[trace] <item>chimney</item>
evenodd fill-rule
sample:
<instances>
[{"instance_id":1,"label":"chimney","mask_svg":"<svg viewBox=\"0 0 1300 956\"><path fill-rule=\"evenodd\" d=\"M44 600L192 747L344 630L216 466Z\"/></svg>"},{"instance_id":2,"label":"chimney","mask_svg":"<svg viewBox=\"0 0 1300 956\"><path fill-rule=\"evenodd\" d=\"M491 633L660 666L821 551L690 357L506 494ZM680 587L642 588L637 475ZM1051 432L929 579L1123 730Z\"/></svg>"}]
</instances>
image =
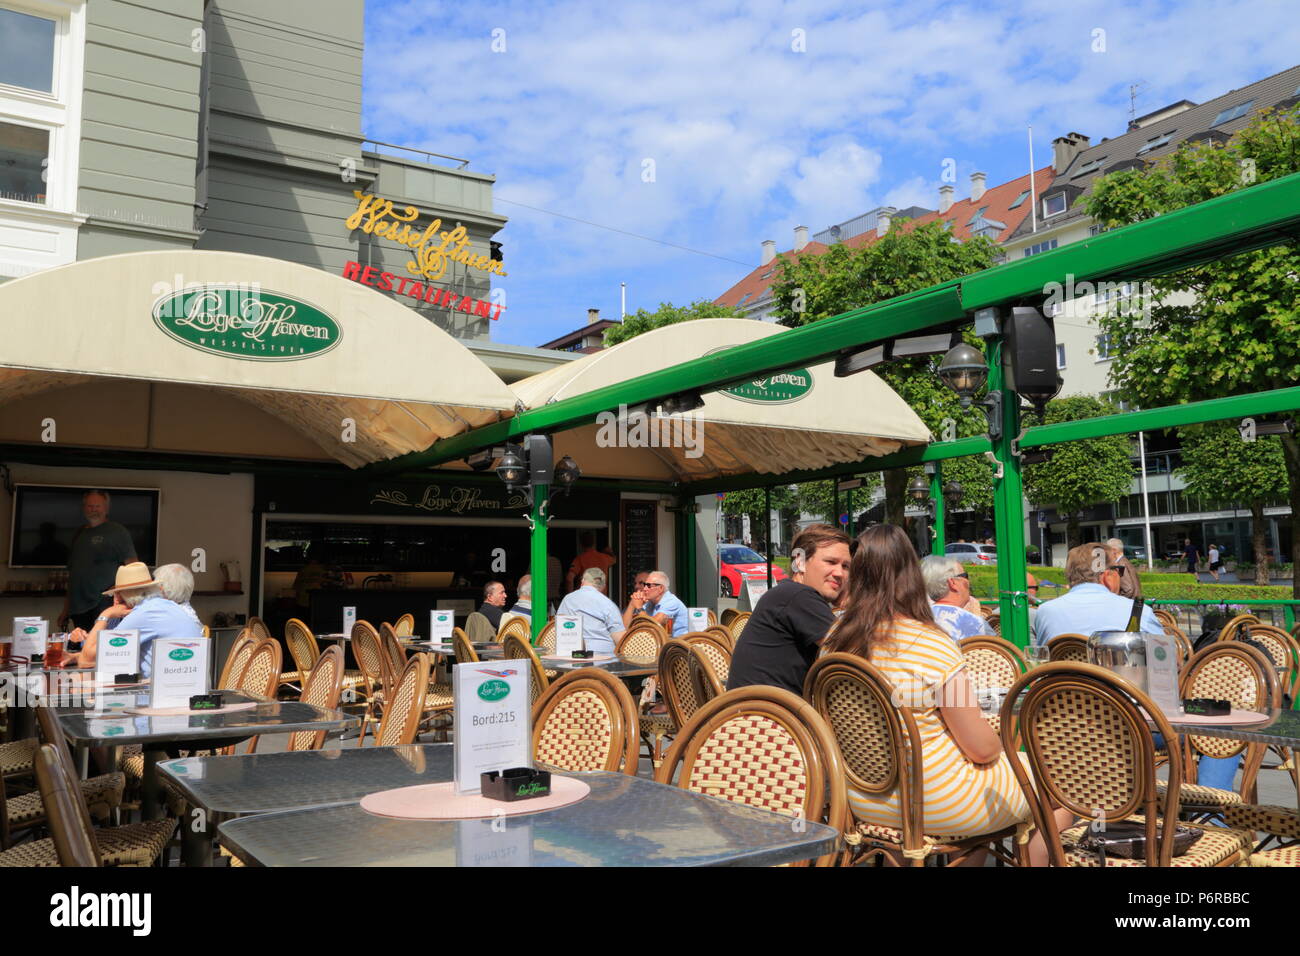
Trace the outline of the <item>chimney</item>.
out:
<instances>
[{"instance_id":1,"label":"chimney","mask_svg":"<svg viewBox=\"0 0 1300 956\"><path fill-rule=\"evenodd\" d=\"M888 232L891 223L892 217L897 211L895 207L881 207L877 213L877 236L882 237Z\"/></svg>"},{"instance_id":2,"label":"chimney","mask_svg":"<svg viewBox=\"0 0 1300 956\"><path fill-rule=\"evenodd\" d=\"M1053 140L1053 169L1056 174L1061 176L1078 154L1090 147L1090 138L1076 132L1072 132L1064 136Z\"/></svg>"},{"instance_id":3,"label":"chimney","mask_svg":"<svg viewBox=\"0 0 1300 956\"><path fill-rule=\"evenodd\" d=\"M776 254L775 245L775 241L770 239L762 241L762 256L761 265L767 265L774 261Z\"/></svg>"},{"instance_id":4,"label":"chimney","mask_svg":"<svg viewBox=\"0 0 1300 956\"><path fill-rule=\"evenodd\" d=\"M801 251L809 242L808 226L796 226L794 229L794 251Z\"/></svg>"},{"instance_id":5,"label":"chimney","mask_svg":"<svg viewBox=\"0 0 1300 956\"><path fill-rule=\"evenodd\" d=\"M942 214L948 212L953 203L954 187L951 185L942 185L939 190L939 205L938 212Z\"/></svg>"},{"instance_id":6,"label":"chimney","mask_svg":"<svg viewBox=\"0 0 1300 956\"><path fill-rule=\"evenodd\" d=\"M985 192L986 186L986 174L982 172L973 172L970 177L971 187L970 199L973 202L980 200Z\"/></svg>"},{"instance_id":7,"label":"chimney","mask_svg":"<svg viewBox=\"0 0 1300 956\"><path fill-rule=\"evenodd\" d=\"M589 308L587 311L587 321L589 325L600 321L599 310L598 308Z\"/></svg>"}]
</instances>

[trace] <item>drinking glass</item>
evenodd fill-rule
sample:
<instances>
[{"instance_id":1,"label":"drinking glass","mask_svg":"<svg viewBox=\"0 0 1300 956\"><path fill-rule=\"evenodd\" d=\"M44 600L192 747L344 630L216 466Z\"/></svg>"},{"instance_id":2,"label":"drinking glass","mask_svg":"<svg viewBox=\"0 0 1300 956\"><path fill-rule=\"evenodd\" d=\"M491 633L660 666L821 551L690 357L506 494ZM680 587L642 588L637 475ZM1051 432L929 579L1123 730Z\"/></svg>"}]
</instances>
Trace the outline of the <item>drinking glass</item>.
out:
<instances>
[{"instance_id":1,"label":"drinking glass","mask_svg":"<svg viewBox=\"0 0 1300 956\"><path fill-rule=\"evenodd\" d=\"M1048 663L1049 657L1049 651L1046 645L1036 645L1032 642L1024 648L1024 656L1029 667L1032 668Z\"/></svg>"},{"instance_id":2,"label":"drinking glass","mask_svg":"<svg viewBox=\"0 0 1300 956\"><path fill-rule=\"evenodd\" d=\"M64 633L58 633L50 636L47 641L44 659L44 666L51 669L59 667L63 659L63 651L68 635Z\"/></svg>"}]
</instances>

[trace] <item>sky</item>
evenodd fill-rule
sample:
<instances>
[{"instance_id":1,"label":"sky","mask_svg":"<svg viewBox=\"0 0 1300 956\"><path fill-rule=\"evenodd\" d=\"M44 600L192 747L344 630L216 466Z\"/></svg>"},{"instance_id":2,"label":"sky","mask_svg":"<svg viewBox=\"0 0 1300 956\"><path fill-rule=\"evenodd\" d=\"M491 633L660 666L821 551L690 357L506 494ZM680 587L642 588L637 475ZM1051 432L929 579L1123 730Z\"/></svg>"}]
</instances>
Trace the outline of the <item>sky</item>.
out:
<instances>
[{"instance_id":1,"label":"sky","mask_svg":"<svg viewBox=\"0 0 1300 956\"><path fill-rule=\"evenodd\" d=\"M989 187L1027 173L1030 125L1037 168L1051 163L1051 139L1074 130L1099 140L1123 133L1131 111L1130 86L1137 85L1136 116L1182 99L1200 102L1300 63L1300 33L1293 0L1186 0L1180 3L1013 0L998 3L902 2L641 2L436 2L432 0L367 0L362 129L369 138L471 159L469 169L495 176L494 209L510 220L498 235L508 276L498 280L508 308L490 330L494 342L536 346L583 325L589 308L618 319L621 283L627 283L627 311L715 298L759 264L764 238L788 251L798 224L815 232L881 205L936 207L945 161L957 163L956 198L968 196L970 172L986 172Z\"/></svg>"}]
</instances>

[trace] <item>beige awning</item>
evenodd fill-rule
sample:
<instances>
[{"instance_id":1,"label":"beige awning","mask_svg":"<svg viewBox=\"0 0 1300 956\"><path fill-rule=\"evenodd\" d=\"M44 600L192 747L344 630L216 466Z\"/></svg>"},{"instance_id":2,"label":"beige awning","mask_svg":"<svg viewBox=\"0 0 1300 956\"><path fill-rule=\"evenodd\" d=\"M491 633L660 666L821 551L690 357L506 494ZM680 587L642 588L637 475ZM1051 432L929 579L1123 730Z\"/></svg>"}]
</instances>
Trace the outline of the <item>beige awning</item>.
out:
<instances>
[{"instance_id":1,"label":"beige awning","mask_svg":"<svg viewBox=\"0 0 1300 956\"><path fill-rule=\"evenodd\" d=\"M790 369L731 389L705 394L703 407L691 415L663 418L608 415L601 422L556 435L556 454L572 454L586 474L657 479L672 477L688 481L751 473L774 474L859 461L930 441L930 432L914 411L881 379L869 371L836 379L832 362L806 369ZM741 319L703 319L667 326L512 384L513 393L530 409L598 389L723 349L790 331L777 325ZM619 460L615 469L605 467L612 454Z\"/></svg>"},{"instance_id":2,"label":"beige awning","mask_svg":"<svg viewBox=\"0 0 1300 956\"><path fill-rule=\"evenodd\" d=\"M86 260L0 284L0 404L58 389L115 379L194 386L235 396L288 424L338 461L354 467L424 449L434 442L511 415L516 399L498 377L460 342L396 300L322 270L278 259L223 252L178 251L135 253Z\"/></svg>"}]
</instances>

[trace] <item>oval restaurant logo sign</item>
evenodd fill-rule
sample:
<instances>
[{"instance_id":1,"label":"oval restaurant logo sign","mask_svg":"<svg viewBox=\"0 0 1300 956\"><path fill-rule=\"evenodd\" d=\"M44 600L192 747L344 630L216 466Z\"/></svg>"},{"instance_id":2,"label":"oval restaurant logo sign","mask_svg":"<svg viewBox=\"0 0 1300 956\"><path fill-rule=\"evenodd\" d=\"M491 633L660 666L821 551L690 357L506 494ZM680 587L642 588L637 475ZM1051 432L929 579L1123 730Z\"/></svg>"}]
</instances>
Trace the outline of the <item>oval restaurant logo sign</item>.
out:
<instances>
[{"instance_id":1,"label":"oval restaurant logo sign","mask_svg":"<svg viewBox=\"0 0 1300 956\"><path fill-rule=\"evenodd\" d=\"M812 390L813 384L810 372L806 369L792 369L723 390L721 393L743 401L758 403L790 403L801 399Z\"/></svg>"},{"instance_id":2,"label":"oval restaurant logo sign","mask_svg":"<svg viewBox=\"0 0 1300 956\"><path fill-rule=\"evenodd\" d=\"M186 661L194 656L193 651L182 648L178 648L171 651L168 656L172 659L178 661Z\"/></svg>"},{"instance_id":3,"label":"oval restaurant logo sign","mask_svg":"<svg viewBox=\"0 0 1300 956\"><path fill-rule=\"evenodd\" d=\"M333 349L340 342L342 330L332 317L303 301L253 285L204 285L173 292L158 299L152 307L153 321L169 336L189 346L206 352L238 358L267 361L290 361L312 357Z\"/></svg>"},{"instance_id":4,"label":"oval restaurant logo sign","mask_svg":"<svg viewBox=\"0 0 1300 956\"><path fill-rule=\"evenodd\" d=\"M108 643L112 646L117 647L125 646L127 643L127 639L122 637L116 637L110 639Z\"/></svg>"},{"instance_id":5,"label":"oval restaurant logo sign","mask_svg":"<svg viewBox=\"0 0 1300 956\"><path fill-rule=\"evenodd\" d=\"M509 684L502 680L494 679L483 682L477 689L478 696L484 701L493 702L503 699L509 694Z\"/></svg>"},{"instance_id":6,"label":"oval restaurant logo sign","mask_svg":"<svg viewBox=\"0 0 1300 956\"><path fill-rule=\"evenodd\" d=\"M571 621L567 621L563 623L563 627L567 629L574 629L576 626L576 622Z\"/></svg>"}]
</instances>

